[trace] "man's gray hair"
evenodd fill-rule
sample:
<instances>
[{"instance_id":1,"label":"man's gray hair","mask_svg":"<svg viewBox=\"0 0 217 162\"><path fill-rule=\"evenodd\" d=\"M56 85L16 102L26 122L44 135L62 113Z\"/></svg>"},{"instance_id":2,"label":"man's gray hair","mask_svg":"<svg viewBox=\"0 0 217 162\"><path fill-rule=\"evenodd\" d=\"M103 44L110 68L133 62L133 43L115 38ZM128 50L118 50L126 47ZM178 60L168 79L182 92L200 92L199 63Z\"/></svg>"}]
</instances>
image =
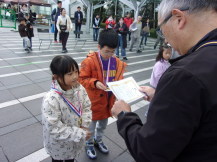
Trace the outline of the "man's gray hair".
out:
<instances>
[{"instance_id":1,"label":"man's gray hair","mask_svg":"<svg viewBox=\"0 0 217 162\"><path fill-rule=\"evenodd\" d=\"M160 17L164 18L170 14L173 9L178 9L185 8L189 7L189 8L188 12L190 13L197 12L205 10L215 10L217 13L217 0L162 0L161 4L160 2L158 13Z\"/></svg>"}]
</instances>

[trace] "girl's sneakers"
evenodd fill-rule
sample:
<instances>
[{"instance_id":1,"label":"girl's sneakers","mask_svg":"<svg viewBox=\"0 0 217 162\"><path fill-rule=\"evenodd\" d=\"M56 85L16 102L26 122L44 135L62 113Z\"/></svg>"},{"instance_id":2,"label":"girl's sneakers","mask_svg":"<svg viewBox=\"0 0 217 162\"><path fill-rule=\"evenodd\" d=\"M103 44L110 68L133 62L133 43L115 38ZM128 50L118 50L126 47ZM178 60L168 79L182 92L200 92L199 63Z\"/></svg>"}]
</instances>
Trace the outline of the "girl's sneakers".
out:
<instances>
[{"instance_id":1,"label":"girl's sneakers","mask_svg":"<svg viewBox=\"0 0 217 162\"><path fill-rule=\"evenodd\" d=\"M87 141L86 145L85 149L86 149L87 156L91 159L96 159L97 157L96 152L94 148L94 144L92 143L88 143Z\"/></svg>"}]
</instances>

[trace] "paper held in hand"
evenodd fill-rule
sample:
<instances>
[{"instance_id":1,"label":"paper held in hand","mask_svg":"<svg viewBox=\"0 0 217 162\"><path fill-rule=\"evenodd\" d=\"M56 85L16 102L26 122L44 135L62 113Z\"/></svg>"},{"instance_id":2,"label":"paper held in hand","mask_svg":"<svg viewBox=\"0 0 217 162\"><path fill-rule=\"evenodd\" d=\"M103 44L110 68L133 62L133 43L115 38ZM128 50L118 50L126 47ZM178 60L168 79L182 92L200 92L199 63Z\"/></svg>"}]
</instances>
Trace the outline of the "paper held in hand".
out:
<instances>
[{"instance_id":1,"label":"paper held in hand","mask_svg":"<svg viewBox=\"0 0 217 162\"><path fill-rule=\"evenodd\" d=\"M130 77L119 81L111 82L107 83L108 86L110 90L111 90L118 100L123 100L127 103L130 103L135 101L145 96L146 95L139 91L139 87L137 83L136 82L133 77Z\"/></svg>"}]
</instances>

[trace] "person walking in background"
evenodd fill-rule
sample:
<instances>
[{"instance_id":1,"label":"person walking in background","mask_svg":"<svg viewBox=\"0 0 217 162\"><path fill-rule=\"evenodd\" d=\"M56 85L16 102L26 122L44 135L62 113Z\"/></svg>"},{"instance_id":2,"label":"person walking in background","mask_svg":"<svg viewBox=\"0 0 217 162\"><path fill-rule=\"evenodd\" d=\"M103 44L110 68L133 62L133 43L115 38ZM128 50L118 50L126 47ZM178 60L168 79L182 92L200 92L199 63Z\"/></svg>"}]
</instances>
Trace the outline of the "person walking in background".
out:
<instances>
[{"instance_id":1,"label":"person walking in background","mask_svg":"<svg viewBox=\"0 0 217 162\"><path fill-rule=\"evenodd\" d=\"M57 29L60 34L62 41L62 53L66 53L69 51L66 48L67 41L69 36L69 32L72 31L72 23L70 18L67 14L66 16L66 10L63 8L61 8L60 11L61 15L58 17L56 25Z\"/></svg>"},{"instance_id":2,"label":"person walking in background","mask_svg":"<svg viewBox=\"0 0 217 162\"><path fill-rule=\"evenodd\" d=\"M119 57L119 46L121 49L121 55L123 58L123 60L128 60L126 56L126 52L125 49L127 46L127 36L128 30L127 26L124 22L124 18L120 18L118 25L117 23L114 29L118 34L118 45L116 49L116 57L120 58Z\"/></svg>"},{"instance_id":3,"label":"person walking in background","mask_svg":"<svg viewBox=\"0 0 217 162\"><path fill-rule=\"evenodd\" d=\"M25 18L25 14L28 13L28 9L26 4L22 4L21 7L21 9L19 13L18 14L18 20L22 18Z\"/></svg>"},{"instance_id":4,"label":"person walking in background","mask_svg":"<svg viewBox=\"0 0 217 162\"><path fill-rule=\"evenodd\" d=\"M28 33L26 23L26 19L23 17L19 18L20 25L19 23L18 30L20 35L23 40L23 46L24 50L28 52L29 53L31 51L30 46L30 41L28 37Z\"/></svg>"},{"instance_id":5,"label":"person walking in background","mask_svg":"<svg viewBox=\"0 0 217 162\"><path fill-rule=\"evenodd\" d=\"M140 49L143 43L143 39L144 40L144 44L146 47L147 43L147 37L149 36L150 32L150 30L149 19L147 19L145 24L142 30L141 34L142 36L140 44Z\"/></svg>"},{"instance_id":6,"label":"person walking in background","mask_svg":"<svg viewBox=\"0 0 217 162\"><path fill-rule=\"evenodd\" d=\"M34 37L34 31L32 23L32 19L30 18L30 14L26 13L25 16L26 21L27 33L30 44L30 48L29 48L32 52L32 37Z\"/></svg>"},{"instance_id":7,"label":"person walking in background","mask_svg":"<svg viewBox=\"0 0 217 162\"><path fill-rule=\"evenodd\" d=\"M131 24L133 23L133 18L132 20L131 15L129 12L126 17L124 18L124 22L127 26L129 30ZM131 39L131 32L129 31L128 33L129 37L129 42Z\"/></svg>"},{"instance_id":8,"label":"person walking in background","mask_svg":"<svg viewBox=\"0 0 217 162\"><path fill-rule=\"evenodd\" d=\"M74 159L78 156L82 149L84 145L86 140L90 138L90 133L88 128L91 122L92 114L90 109L91 105L89 98L85 89L82 85L78 83L79 72L79 68L77 62L69 56L65 55L61 55L53 58L53 59L50 65L50 69L52 73L52 82L50 91L43 98L41 111L42 111L43 140L43 141L46 152L51 156L53 162L74 162Z\"/></svg>"},{"instance_id":9,"label":"person walking in background","mask_svg":"<svg viewBox=\"0 0 217 162\"><path fill-rule=\"evenodd\" d=\"M137 20L136 20L131 24L129 29L131 32L131 40L130 44L129 51L132 51L133 45L136 44L136 52L138 53L142 52L139 48L140 45L139 42L140 37L141 33L142 25L142 21L141 23L142 17L140 16L138 16Z\"/></svg>"},{"instance_id":10,"label":"person walking in background","mask_svg":"<svg viewBox=\"0 0 217 162\"><path fill-rule=\"evenodd\" d=\"M93 41L97 41L100 27L101 21L100 16L97 14L95 18L93 20Z\"/></svg>"},{"instance_id":11,"label":"person walking in background","mask_svg":"<svg viewBox=\"0 0 217 162\"><path fill-rule=\"evenodd\" d=\"M111 14L108 19L107 19L105 23L106 25L106 29L113 29L116 23Z\"/></svg>"},{"instance_id":12,"label":"person walking in background","mask_svg":"<svg viewBox=\"0 0 217 162\"><path fill-rule=\"evenodd\" d=\"M160 48L162 46L165 41L165 39L160 30L161 29L157 29L156 31L157 35L157 39L154 46L154 48L155 50L158 45L160 42Z\"/></svg>"},{"instance_id":13,"label":"person walking in background","mask_svg":"<svg viewBox=\"0 0 217 162\"><path fill-rule=\"evenodd\" d=\"M123 79L123 74L126 67L126 63L115 57L113 57L116 48L118 44L118 35L114 30L110 29L103 29L99 35L98 52L90 53L84 61L82 61L81 66L79 80L81 84L85 87L91 102L92 118L92 122L90 126L90 131L92 135L90 139L86 143L86 150L87 156L91 159L96 159L97 157L96 150L95 152L94 146L98 148L101 152L105 154L109 153L108 147L104 144L103 140L104 132L107 126L108 122L108 118L111 117L111 111L110 113L111 108L115 101L115 97L112 92L107 91L107 83Z\"/></svg>"},{"instance_id":14,"label":"person walking in background","mask_svg":"<svg viewBox=\"0 0 217 162\"><path fill-rule=\"evenodd\" d=\"M83 18L83 14L81 10L81 7L79 6L78 5L77 10L74 14L75 24L75 34L76 38L80 38L81 25L82 25Z\"/></svg>"},{"instance_id":15,"label":"person walking in background","mask_svg":"<svg viewBox=\"0 0 217 162\"><path fill-rule=\"evenodd\" d=\"M54 40L55 43L58 43L57 38L58 30L56 26L57 21L58 17L59 15L60 17L60 10L62 7L62 2L60 1L58 1L57 4L58 5L57 8L53 9L51 16L51 18L53 22L55 25ZM61 38L59 34L59 41L61 44Z\"/></svg>"}]
</instances>

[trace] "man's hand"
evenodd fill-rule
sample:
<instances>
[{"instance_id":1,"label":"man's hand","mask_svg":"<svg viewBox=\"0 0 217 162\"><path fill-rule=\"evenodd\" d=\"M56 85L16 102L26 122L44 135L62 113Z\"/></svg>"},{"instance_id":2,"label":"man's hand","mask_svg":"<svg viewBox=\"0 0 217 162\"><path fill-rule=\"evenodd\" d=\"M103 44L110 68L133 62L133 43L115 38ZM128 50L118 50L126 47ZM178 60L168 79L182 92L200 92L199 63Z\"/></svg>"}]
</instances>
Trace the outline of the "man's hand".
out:
<instances>
[{"instance_id":1,"label":"man's hand","mask_svg":"<svg viewBox=\"0 0 217 162\"><path fill-rule=\"evenodd\" d=\"M131 112L131 108L130 105L129 105L125 102L123 100L120 100L116 101L111 110L112 114L116 119L117 117L117 115L122 111Z\"/></svg>"},{"instance_id":2,"label":"man's hand","mask_svg":"<svg viewBox=\"0 0 217 162\"><path fill-rule=\"evenodd\" d=\"M147 95L143 98L146 99L144 100L151 101L154 96L155 92L155 89L151 87L147 86L141 86L139 89L141 92L146 94Z\"/></svg>"},{"instance_id":3,"label":"man's hand","mask_svg":"<svg viewBox=\"0 0 217 162\"><path fill-rule=\"evenodd\" d=\"M106 90L107 88L104 84L99 81L97 81L96 84L96 88L100 89L101 90Z\"/></svg>"}]
</instances>

